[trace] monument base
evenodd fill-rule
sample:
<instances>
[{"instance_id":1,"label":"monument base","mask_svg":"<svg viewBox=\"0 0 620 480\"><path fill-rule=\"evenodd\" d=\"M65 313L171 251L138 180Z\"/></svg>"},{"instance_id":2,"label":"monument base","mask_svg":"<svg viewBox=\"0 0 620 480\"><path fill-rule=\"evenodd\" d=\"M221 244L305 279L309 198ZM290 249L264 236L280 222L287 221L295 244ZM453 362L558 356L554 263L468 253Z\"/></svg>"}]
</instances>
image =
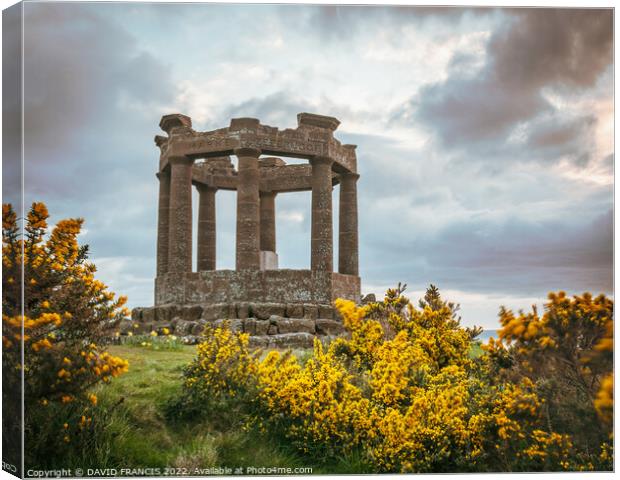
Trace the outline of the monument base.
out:
<instances>
[{"instance_id":1,"label":"monument base","mask_svg":"<svg viewBox=\"0 0 620 480\"><path fill-rule=\"evenodd\" d=\"M345 333L338 313L333 306L333 301L338 297L360 302L360 277L329 272L316 272L308 270L250 270L244 271L218 270L176 274L170 273L157 278L155 284L155 307L135 308L132 312L132 320L121 326L121 334L147 334L153 331L160 333L165 329L189 343L197 343L206 325L220 326L226 323L231 330L250 334L251 345L266 348L311 348L315 338L332 338Z\"/></svg>"}]
</instances>

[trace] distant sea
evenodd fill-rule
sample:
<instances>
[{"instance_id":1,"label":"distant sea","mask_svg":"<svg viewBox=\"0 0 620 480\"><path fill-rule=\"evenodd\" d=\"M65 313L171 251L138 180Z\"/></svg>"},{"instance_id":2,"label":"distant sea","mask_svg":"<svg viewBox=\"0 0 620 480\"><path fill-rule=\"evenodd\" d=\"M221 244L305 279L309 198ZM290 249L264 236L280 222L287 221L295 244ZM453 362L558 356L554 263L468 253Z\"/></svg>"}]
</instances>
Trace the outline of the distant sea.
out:
<instances>
[{"instance_id":1,"label":"distant sea","mask_svg":"<svg viewBox=\"0 0 620 480\"><path fill-rule=\"evenodd\" d=\"M476 339L481 342L483 343L487 343L489 338L492 337L495 339L498 339L498 330L484 330Z\"/></svg>"}]
</instances>

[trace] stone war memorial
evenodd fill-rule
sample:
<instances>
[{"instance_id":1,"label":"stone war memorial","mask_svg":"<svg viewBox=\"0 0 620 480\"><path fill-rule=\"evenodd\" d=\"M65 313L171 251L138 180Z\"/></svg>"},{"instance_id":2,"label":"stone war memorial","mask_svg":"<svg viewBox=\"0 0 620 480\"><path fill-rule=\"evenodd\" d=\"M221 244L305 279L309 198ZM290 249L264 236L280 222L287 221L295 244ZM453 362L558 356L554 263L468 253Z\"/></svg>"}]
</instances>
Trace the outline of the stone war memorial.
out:
<instances>
[{"instance_id":1,"label":"stone war memorial","mask_svg":"<svg viewBox=\"0 0 620 480\"><path fill-rule=\"evenodd\" d=\"M162 116L160 127L168 136L155 136L155 142L160 151L158 172L159 186L157 240L157 263L154 307L133 309L132 328L136 323L141 333L166 329L195 342L206 324L222 325L226 321L232 330L247 332L253 345L265 347L311 346L315 337L333 337L344 331L331 302L339 297L360 302L360 281L358 263L357 159L354 145L341 144L333 135L340 123L336 118L308 113L299 113L297 129L280 129L262 124L255 118L233 118L228 127L206 132L193 131L190 118L179 113ZM310 270L279 269L276 243L276 199L279 194L311 190L311 249ZM216 200L218 190L236 191L236 270L218 270L216 263ZM332 192L336 185L339 189L338 264L334 272ZM192 270L193 234L192 217L192 185L199 193L198 211L196 272ZM287 164L281 157L307 159L307 164ZM238 161L236 170L230 158L234 155Z\"/></svg>"}]
</instances>

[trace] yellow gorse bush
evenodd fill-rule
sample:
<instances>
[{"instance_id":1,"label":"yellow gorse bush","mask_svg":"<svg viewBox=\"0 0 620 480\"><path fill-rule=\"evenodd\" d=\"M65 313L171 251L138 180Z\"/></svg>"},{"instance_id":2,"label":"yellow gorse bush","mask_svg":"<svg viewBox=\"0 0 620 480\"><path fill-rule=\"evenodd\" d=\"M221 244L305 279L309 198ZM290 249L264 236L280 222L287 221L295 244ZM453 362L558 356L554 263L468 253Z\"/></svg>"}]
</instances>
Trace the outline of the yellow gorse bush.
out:
<instances>
[{"instance_id":1,"label":"yellow gorse bush","mask_svg":"<svg viewBox=\"0 0 620 480\"><path fill-rule=\"evenodd\" d=\"M95 278L96 266L86 261L88 250L86 246L80 246L77 240L83 221L79 219L60 220L48 233L48 212L44 203L33 203L25 219L22 232L15 212L9 204L3 205L3 241L2 250L3 272L3 375L7 386L2 392L17 392L21 390L21 373L23 368L24 379L25 425L34 432L38 427L29 420L41 408L51 409L58 405L65 405L73 412L66 422L69 428L84 429L90 422L80 420L90 418L95 402L88 401L88 390L99 382L106 382L128 370L128 362L112 355L98 344L128 312L124 306L127 297L117 297L107 289L105 284ZM21 406L11 404L19 396L12 394L2 398L18 412ZM73 437L67 435L66 442L70 442ZM23 366L21 360L22 347L24 361ZM13 427L19 429L17 422Z\"/></svg>"},{"instance_id":2,"label":"yellow gorse bush","mask_svg":"<svg viewBox=\"0 0 620 480\"><path fill-rule=\"evenodd\" d=\"M560 341L555 335L555 323L566 324L562 318L538 318L536 314L515 316L503 309L500 341L489 341L487 354L477 359L470 358L472 332L461 327L455 313L458 307L443 301L432 286L417 309L402 294L402 289L390 290L383 301L361 307L346 299L334 302L348 334L333 341L326 347L317 339L311 357L303 363L290 352L269 351L264 357L249 351L246 334L233 333L225 329L211 329L198 349L198 357L186 371L186 388L189 395L206 403L210 397L244 399L250 421L261 429L281 434L308 454L321 458L359 453L368 465L368 472L416 472L593 469L591 458L579 452L570 435L552 428L548 402L540 396L536 378L522 375L510 379L499 371L515 349L547 351ZM612 405L610 380L605 379L596 398L597 409L603 411ZM610 462L609 443L601 445L599 461ZM597 324L607 325L608 315L596 306ZM593 338L594 353L610 347L605 337L597 343ZM549 297L565 304L565 296ZM595 305L610 305L600 297ZM601 359L587 357L592 365ZM502 342L514 343L508 349ZM574 314L567 311L563 314L571 318ZM589 314L582 308L580 315Z\"/></svg>"}]
</instances>

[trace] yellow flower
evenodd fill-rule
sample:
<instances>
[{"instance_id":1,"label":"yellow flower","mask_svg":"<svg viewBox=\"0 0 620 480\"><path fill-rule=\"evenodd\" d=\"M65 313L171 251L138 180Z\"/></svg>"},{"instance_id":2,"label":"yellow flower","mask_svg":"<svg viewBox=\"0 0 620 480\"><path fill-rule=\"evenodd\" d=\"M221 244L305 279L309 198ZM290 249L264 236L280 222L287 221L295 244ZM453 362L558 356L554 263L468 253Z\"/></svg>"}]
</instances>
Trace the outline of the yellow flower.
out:
<instances>
[{"instance_id":1,"label":"yellow flower","mask_svg":"<svg viewBox=\"0 0 620 480\"><path fill-rule=\"evenodd\" d=\"M88 398L92 405L96 406L97 404L98 399L96 395L94 394L90 394Z\"/></svg>"}]
</instances>

